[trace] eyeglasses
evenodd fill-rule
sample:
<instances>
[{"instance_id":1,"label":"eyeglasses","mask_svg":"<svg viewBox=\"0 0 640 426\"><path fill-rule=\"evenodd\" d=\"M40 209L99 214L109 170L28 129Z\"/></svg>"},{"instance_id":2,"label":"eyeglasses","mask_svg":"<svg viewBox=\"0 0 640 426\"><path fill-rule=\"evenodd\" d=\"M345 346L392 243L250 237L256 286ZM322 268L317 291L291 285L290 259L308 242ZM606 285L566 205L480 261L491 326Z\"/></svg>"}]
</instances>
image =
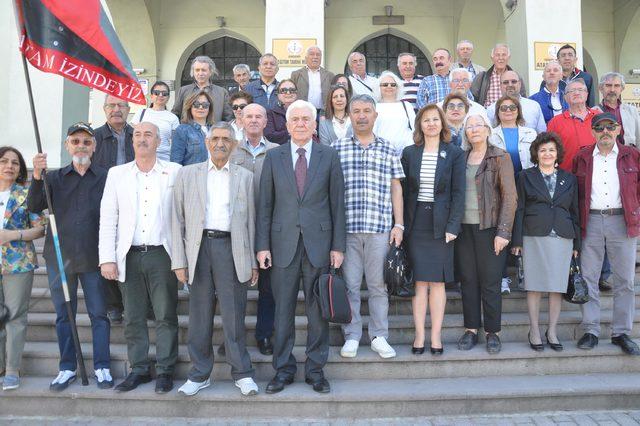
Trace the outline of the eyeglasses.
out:
<instances>
[{"instance_id":1,"label":"eyeglasses","mask_svg":"<svg viewBox=\"0 0 640 426\"><path fill-rule=\"evenodd\" d=\"M203 102L197 101L192 104L193 109L194 108L199 109L207 109L210 107L210 103L207 101Z\"/></svg>"},{"instance_id":2,"label":"eyeglasses","mask_svg":"<svg viewBox=\"0 0 640 426\"><path fill-rule=\"evenodd\" d=\"M446 107L446 109L452 111L458 109L463 109L465 108L465 104L463 103L448 103Z\"/></svg>"},{"instance_id":3,"label":"eyeglasses","mask_svg":"<svg viewBox=\"0 0 640 426\"><path fill-rule=\"evenodd\" d=\"M109 104L105 104L105 108L111 110L117 108L115 107L119 107L121 109L128 109L129 107L128 103L107 103Z\"/></svg>"},{"instance_id":4,"label":"eyeglasses","mask_svg":"<svg viewBox=\"0 0 640 426\"><path fill-rule=\"evenodd\" d=\"M297 93L297 89L295 88L283 88L279 89L278 93L283 94L293 94Z\"/></svg>"},{"instance_id":5,"label":"eyeglasses","mask_svg":"<svg viewBox=\"0 0 640 426\"><path fill-rule=\"evenodd\" d=\"M585 88L576 88L574 89L572 89L565 92L567 93L583 93L589 91Z\"/></svg>"},{"instance_id":6,"label":"eyeglasses","mask_svg":"<svg viewBox=\"0 0 640 426\"><path fill-rule=\"evenodd\" d=\"M90 146L93 144L93 140L89 139L82 139L84 140L76 139L69 139L68 141L71 145L76 146L80 145L81 143L85 146Z\"/></svg>"},{"instance_id":7,"label":"eyeglasses","mask_svg":"<svg viewBox=\"0 0 640 426\"><path fill-rule=\"evenodd\" d=\"M393 88L397 87L397 83L380 83L380 87L393 87Z\"/></svg>"},{"instance_id":8,"label":"eyeglasses","mask_svg":"<svg viewBox=\"0 0 640 426\"><path fill-rule=\"evenodd\" d=\"M501 105L499 109L500 112L505 112L510 111L514 112L518 110L518 108L516 105L512 104L510 105Z\"/></svg>"},{"instance_id":9,"label":"eyeglasses","mask_svg":"<svg viewBox=\"0 0 640 426\"><path fill-rule=\"evenodd\" d=\"M167 91L153 90L152 93L153 95L158 96L165 96L163 97L169 96L169 91Z\"/></svg>"},{"instance_id":10,"label":"eyeglasses","mask_svg":"<svg viewBox=\"0 0 640 426\"><path fill-rule=\"evenodd\" d=\"M509 84L514 85L518 83L520 81L516 79L512 79L510 80L503 80L500 82L504 85L508 85Z\"/></svg>"},{"instance_id":11,"label":"eyeglasses","mask_svg":"<svg viewBox=\"0 0 640 426\"><path fill-rule=\"evenodd\" d=\"M471 81L467 78L463 78L465 79L452 79L451 82L455 84L465 83L469 83Z\"/></svg>"},{"instance_id":12,"label":"eyeglasses","mask_svg":"<svg viewBox=\"0 0 640 426\"><path fill-rule=\"evenodd\" d=\"M599 133L604 131L605 129L609 131L615 131L619 124L613 123L605 125L597 125L592 127L592 128L594 131Z\"/></svg>"},{"instance_id":13,"label":"eyeglasses","mask_svg":"<svg viewBox=\"0 0 640 426\"><path fill-rule=\"evenodd\" d=\"M470 125L466 127L465 126L465 131L470 130L474 130L479 129L484 127L488 127L488 126L481 124L478 124L474 125Z\"/></svg>"},{"instance_id":14,"label":"eyeglasses","mask_svg":"<svg viewBox=\"0 0 640 426\"><path fill-rule=\"evenodd\" d=\"M232 110L236 111L238 110L242 110L249 104L236 104L231 106Z\"/></svg>"}]
</instances>

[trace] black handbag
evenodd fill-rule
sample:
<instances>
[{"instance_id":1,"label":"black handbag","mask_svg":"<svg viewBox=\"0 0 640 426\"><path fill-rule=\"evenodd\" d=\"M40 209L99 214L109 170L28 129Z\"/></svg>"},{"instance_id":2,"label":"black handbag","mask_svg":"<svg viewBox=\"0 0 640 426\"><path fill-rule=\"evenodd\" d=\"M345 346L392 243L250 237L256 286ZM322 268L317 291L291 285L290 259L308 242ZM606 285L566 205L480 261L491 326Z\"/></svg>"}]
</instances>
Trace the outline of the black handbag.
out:
<instances>
[{"instance_id":1,"label":"black handbag","mask_svg":"<svg viewBox=\"0 0 640 426\"><path fill-rule=\"evenodd\" d=\"M520 255L516 256L517 272L517 289L521 291L525 291L524 274L524 268L523 261L521 253Z\"/></svg>"},{"instance_id":2,"label":"black handbag","mask_svg":"<svg viewBox=\"0 0 640 426\"><path fill-rule=\"evenodd\" d=\"M340 324L349 324L352 318L351 309L347 295L347 286L344 280L337 274L333 266L327 274L322 274L318 279L314 288L314 293L320 305L321 313L322 318L328 322Z\"/></svg>"},{"instance_id":3,"label":"black handbag","mask_svg":"<svg viewBox=\"0 0 640 426\"><path fill-rule=\"evenodd\" d=\"M415 296L415 284L413 278L413 272L406 252L402 244L398 247L392 244L387 254L384 271L384 278L387 288L389 296L394 296L406 298Z\"/></svg>"},{"instance_id":4,"label":"black handbag","mask_svg":"<svg viewBox=\"0 0 640 426\"><path fill-rule=\"evenodd\" d=\"M579 265L575 258L572 256L567 291L563 296L564 300L570 303L577 304L583 304L589 301L589 293L587 284L581 274Z\"/></svg>"}]
</instances>

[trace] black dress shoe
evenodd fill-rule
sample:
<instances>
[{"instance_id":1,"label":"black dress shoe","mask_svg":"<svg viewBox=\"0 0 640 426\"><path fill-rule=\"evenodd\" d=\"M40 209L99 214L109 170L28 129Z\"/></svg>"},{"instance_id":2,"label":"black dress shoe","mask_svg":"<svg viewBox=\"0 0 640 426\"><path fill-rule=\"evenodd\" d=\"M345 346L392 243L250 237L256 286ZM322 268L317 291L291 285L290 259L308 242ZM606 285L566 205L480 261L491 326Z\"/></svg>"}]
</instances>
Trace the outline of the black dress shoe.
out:
<instances>
[{"instance_id":1,"label":"black dress shoe","mask_svg":"<svg viewBox=\"0 0 640 426\"><path fill-rule=\"evenodd\" d=\"M590 350L594 348L594 347L598 345L598 337L590 333L585 333L580 339L577 344L577 347L581 349Z\"/></svg>"},{"instance_id":2,"label":"black dress shoe","mask_svg":"<svg viewBox=\"0 0 640 426\"><path fill-rule=\"evenodd\" d=\"M437 348L435 348L431 346L430 349L431 354L434 355L442 355L443 353L443 347Z\"/></svg>"},{"instance_id":3,"label":"black dress shoe","mask_svg":"<svg viewBox=\"0 0 640 426\"><path fill-rule=\"evenodd\" d=\"M273 347L270 338L266 338L262 339L259 339L257 342L258 348L261 354L266 355L272 355L273 353Z\"/></svg>"},{"instance_id":4,"label":"black dress shoe","mask_svg":"<svg viewBox=\"0 0 640 426\"><path fill-rule=\"evenodd\" d=\"M107 315L112 325L113 324L121 324L123 321L123 314L121 310L114 309L107 311Z\"/></svg>"},{"instance_id":5,"label":"black dress shoe","mask_svg":"<svg viewBox=\"0 0 640 426\"><path fill-rule=\"evenodd\" d=\"M276 375L268 384L265 390L266 393L270 394L274 394L280 392L284 389L286 385L293 383L293 377L289 376L282 376Z\"/></svg>"},{"instance_id":6,"label":"black dress shoe","mask_svg":"<svg viewBox=\"0 0 640 426\"><path fill-rule=\"evenodd\" d=\"M477 344L478 340L477 334L467 330L458 341L458 350L469 350L473 348Z\"/></svg>"},{"instance_id":7,"label":"black dress shoe","mask_svg":"<svg viewBox=\"0 0 640 426\"><path fill-rule=\"evenodd\" d=\"M486 348L488 353L491 354L495 354L500 352L501 348L501 343L499 338L497 334L493 333L487 333L486 338Z\"/></svg>"},{"instance_id":8,"label":"black dress shoe","mask_svg":"<svg viewBox=\"0 0 640 426\"><path fill-rule=\"evenodd\" d=\"M310 379L311 378L306 378L305 381L307 384L311 385L314 391L320 393L329 393L330 391L330 385L328 381L323 377L322 378L314 380Z\"/></svg>"},{"instance_id":9,"label":"black dress shoe","mask_svg":"<svg viewBox=\"0 0 640 426\"><path fill-rule=\"evenodd\" d=\"M412 353L415 354L420 355L424 353L425 347L416 347L412 346Z\"/></svg>"},{"instance_id":10,"label":"black dress shoe","mask_svg":"<svg viewBox=\"0 0 640 426\"><path fill-rule=\"evenodd\" d=\"M152 379L150 375L142 375L131 373L125 378L126 379L115 387L115 391L120 392L127 392L137 388L140 384L149 383Z\"/></svg>"},{"instance_id":11,"label":"black dress shoe","mask_svg":"<svg viewBox=\"0 0 640 426\"><path fill-rule=\"evenodd\" d=\"M225 348L224 343L220 345L217 350L217 354L221 356L225 356L226 355L226 351Z\"/></svg>"},{"instance_id":12,"label":"black dress shoe","mask_svg":"<svg viewBox=\"0 0 640 426\"><path fill-rule=\"evenodd\" d=\"M602 278L599 280L598 287L599 285L599 290L603 292L607 292L612 290L612 287L608 280Z\"/></svg>"},{"instance_id":13,"label":"black dress shoe","mask_svg":"<svg viewBox=\"0 0 640 426\"><path fill-rule=\"evenodd\" d=\"M611 340L612 344L622 347L621 348L624 352L630 355L640 355L640 349L637 344L630 339L628 335L624 334L620 334L622 335L612 337Z\"/></svg>"},{"instance_id":14,"label":"black dress shoe","mask_svg":"<svg viewBox=\"0 0 640 426\"><path fill-rule=\"evenodd\" d=\"M158 394L164 394L170 392L173 388L173 379L172 375L168 374L159 374L156 379L155 392Z\"/></svg>"},{"instance_id":15,"label":"black dress shoe","mask_svg":"<svg viewBox=\"0 0 640 426\"><path fill-rule=\"evenodd\" d=\"M560 342L556 343L552 343L549 339L548 334L548 329L545 333L545 337L547 341L547 343L552 350L559 352L563 350L563 346Z\"/></svg>"},{"instance_id":16,"label":"black dress shoe","mask_svg":"<svg viewBox=\"0 0 640 426\"><path fill-rule=\"evenodd\" d=\"M544 344L540 343L541 344L535 344L531 342L530 331L528 334L528 338L531 349L537 352L540 352L544 350ZM547 340L548 342L548 337Z\"/></svg>"}]
</instances>

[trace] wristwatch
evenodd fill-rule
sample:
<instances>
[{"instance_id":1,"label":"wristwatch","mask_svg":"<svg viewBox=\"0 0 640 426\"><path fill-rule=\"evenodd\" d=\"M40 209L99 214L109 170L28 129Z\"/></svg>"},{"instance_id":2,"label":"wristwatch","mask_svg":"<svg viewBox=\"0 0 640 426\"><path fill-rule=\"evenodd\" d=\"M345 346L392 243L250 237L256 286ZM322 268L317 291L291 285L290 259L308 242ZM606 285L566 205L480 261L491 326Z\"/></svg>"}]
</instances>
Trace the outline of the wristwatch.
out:
<instances>
[{"instance_id":1,"label":"wristwatch","mask_svg":"<svg viewBox=\"0 0 640 426\"><path fill-rule=\"evenodd\" d=\"M398 227L399 228L403 231L405 230L405 226L401 224L396 223L395 225L394 223L394 227Z\"/></svg>"}]
</instances>

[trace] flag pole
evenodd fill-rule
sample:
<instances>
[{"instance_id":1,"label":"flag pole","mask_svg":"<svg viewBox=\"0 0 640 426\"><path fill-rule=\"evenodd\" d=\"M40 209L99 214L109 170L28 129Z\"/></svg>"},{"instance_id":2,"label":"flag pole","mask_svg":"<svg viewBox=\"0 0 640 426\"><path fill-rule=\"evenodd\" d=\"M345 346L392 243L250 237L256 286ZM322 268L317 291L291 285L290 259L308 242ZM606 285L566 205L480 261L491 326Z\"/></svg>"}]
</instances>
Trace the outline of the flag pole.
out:
<instances>
[{"instance_id":1,"label":"flag pole","mask_svg":"<svg viewBox=\"0 0 640 426\"><path fill-rule=\"evenodd\" d=\"M70 325L80 373L82 385L87 386L88 380L76 324L70 300L70 296L68 287L57 229L55 217L49 189L46 180L46 172L43 170L42 177L49 216L49 227L56 255L60 277L62 285L67 313ZM36 113L29 73L26 58L22 52L21 56L27 89L33 126L37 147L38 153L43 153Z\"/></svg>"}]
</instances>

